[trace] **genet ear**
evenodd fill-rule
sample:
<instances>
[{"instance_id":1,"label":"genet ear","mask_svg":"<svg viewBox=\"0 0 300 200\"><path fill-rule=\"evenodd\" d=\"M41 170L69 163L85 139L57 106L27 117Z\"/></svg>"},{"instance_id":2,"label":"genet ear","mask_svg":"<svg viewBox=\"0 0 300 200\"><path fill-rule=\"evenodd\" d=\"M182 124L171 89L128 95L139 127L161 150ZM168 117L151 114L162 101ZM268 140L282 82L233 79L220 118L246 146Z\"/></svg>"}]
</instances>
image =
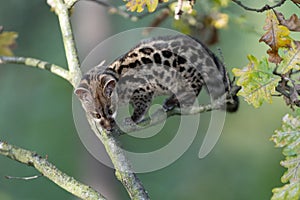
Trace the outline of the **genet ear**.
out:
<instances>
[{"instance_id":1,"label":"genet ear","mask_svg":"<svg viewBox=\"0 0 300 200\"><path fill-rule=\"evenodd\" d=\"M79 87L75 89L74 94L76 94L81 101L87 101L91 98L91 94L89 90L85 88L81 87Z\"/></svg>"},{"instance_id":2,"label":"genet ear","mask_svg":"<svg viewBox=\"0 0 300 200\"><path fill-rule=\"evenodd\" d=\"M83 87L79 87L75 89L74 93L77 95L81 102L83 107L87 113L88 112L95 110L94 109L94 103L93 98L91 92L87 89Z\"/></svg>"},{"instance_id":3,"label":"genet ear","mask_svg":"<svg viewBox=\"0 0 300 200\"><path fill-rule=\"evenodd\" d=\"M108 75L103 75L100 79L101 84L103 87L103 93L105 97L110 98L116 86L116 81L112 76Z\"/></svg>"}]
</instances>

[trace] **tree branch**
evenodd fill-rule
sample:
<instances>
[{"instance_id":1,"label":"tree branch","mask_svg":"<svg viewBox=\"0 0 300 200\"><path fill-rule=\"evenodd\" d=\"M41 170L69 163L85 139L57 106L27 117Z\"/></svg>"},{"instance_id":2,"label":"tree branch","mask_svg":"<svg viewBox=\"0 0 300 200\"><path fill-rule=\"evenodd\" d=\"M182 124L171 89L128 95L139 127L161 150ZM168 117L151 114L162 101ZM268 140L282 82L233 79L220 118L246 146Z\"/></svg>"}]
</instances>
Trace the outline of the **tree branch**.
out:
<instances>
[{"instance_id":1,"label":"tree branch","mask_svg":"<svg viewBox=\"0 0 300 200\"><path fill-rule=\"evenodd\" d=\"M64 0L65 4L66 5L68 9L70 9L80 0Z\"/></svg>"},{"instance_id":2,"label":"tree branch","mask_svg":"<svg viewBox=\"0 0 300 200\"><path fill-rule=\"evenodd\" d=\"M48 63L48 62L33 58L18 57L0 56L0 64L20 64L33 67L37 67L37 68L50 71L50 72L63 78L71 83L72 79L68 71L61 67L53 64Z\"/></svg>"},{"instance_id":3,"label":"tree branch","mask_svg":"<svg viewBox=\"0 0 300 200\"><path fill-rule=\"evenodd\" d=\"M92 129L104 145L108 154L109 155L116 170L116 176L127 190L127 191L132 199L141 199L145 200L149 199L148 195L143 186L141 182L136 175L131 169L130 165L125 156L123 150L119 147L118 143L112 135L101 129L100 125L95 123L90 116L87 116ZM62 0L47 0L48 3L52 8L58 16L63 39L69 68L72 79L72 84L75 88L80 81L82 75L79 66L78 55L76 50L71 27L68 11L70 5L75 3L77 1L69 0L69 5L65 4Z\"/></svg>"},{"instance_id":4,"label":"tree branch","mask_svg":"<svg viewBox=\"0 0 300 200\"><path fill-rule=\"evenodd\" d=\"M136 125L125 125L122 127L124 131L122 131L118 129L117 134L119 135L143 129L162 123L166 118L177 115L192 115L199 114L204 112L208 112L213 110L217 110L221 109L224 105L225 104L232 101L231 99L226 100L227 93L223 95L223 96L216 100L212 103L207 105L197 106L192 107L187 109L174 108L174 109L167 112L166 112L161 108L155 111L151 116L144 119L143 121Z\"/></svg>"},{"instance_id":5,"label":"tree branch","mask_svg":"<svg viewBox=\"0 0 300 200\"><path fill-rule=\"evenodd\" d=\"M101 141L103 143L106 150L115 168L115 174L117 178L123 185L126 189L131 199L138 200L148 200L150 199L147 192L139 179L133 171L129 162L126 157L124 152L114 137L115 133L109 133L102 129L99 123L95 122L92 116L87 115L88 121L92 129L96 135Z\"/></svg>"},{"instance_id":6,"label":"tree branch","mask_svg":"<svg viewBox=\"0 0 300 200\"><path fill-rule=\"evenodd\" d=\"M93 200L105 200L105 197L100 194L89 186L83 184L79 182L72 177L71 177L57 169L54 165L47 161L47 159L41 157L41 156L34 152L17 147L9 144L5 142L0 141L0 154L5 156L11 159L19 162L33 167L41 173L46 177L62 188L74 195L82 199Z\"/></svg>"},{"instance_id":7,"label":"tree branch","mask_svg":"<svg viewBox=\"0 0 300 200\"><path fill-rule=\"evenodd\" d=\"M69 15L69 11L67 5L62 1L64 0L47 0L47 2L55 12L56 13L58 17L64 45L66 57L68 65L70 76L72 78L71 83L75 88L78 85L80 81L82 76L80 68L79 60L77 50L75 46L75 44L72 30Z\"/></svg>"},{"instance_id":8,"label":"tree branch","mask_svg":"<svg viewBox=\"0 0 300 200\"><path fill-rule=\"evenodd\" d=\"M241 1L237 0L231 0L235 3L246 10L250 11L261 12L262 12L273 9L277 7L279 7L285 3L286 1L287 0L282 0L280 1L276 4L272 6L270 6L267 4L263 6L264 7L258 9L254 8L250 8L250 7L244 5Z\"/></svg>"}]
</instances>

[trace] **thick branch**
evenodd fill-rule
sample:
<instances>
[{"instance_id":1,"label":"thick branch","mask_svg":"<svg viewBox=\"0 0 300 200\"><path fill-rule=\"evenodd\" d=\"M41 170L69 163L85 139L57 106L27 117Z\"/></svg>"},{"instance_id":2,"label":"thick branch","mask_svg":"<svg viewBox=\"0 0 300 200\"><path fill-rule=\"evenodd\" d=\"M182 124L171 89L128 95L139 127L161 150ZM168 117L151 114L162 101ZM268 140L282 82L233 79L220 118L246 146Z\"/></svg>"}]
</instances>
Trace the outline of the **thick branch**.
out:
<instances>
[{"instance_id":1,"label":"thick branch","mask_svg":"<svg viewBox=\"0 0 300 200\"><path fill-rule=\"evenodd\" d=\"M114 136L117 135L124 134L124 132L117 128L114 129L112 133L106 131L101 128L100 124L95 122L91 116L87 115L87 118L92 129L96 135L101 141L104 144L106 151L111 159L114 166L116 170L116 175L119 180L124 186L130 195L131 199L150 199L147 192L143 186L141 182L133 171L130 164L125 155L122 149L119 145ZM219 109L223 107L225 103L232 101L230 100L225 100L227 95L225 93L223 96L216 100L212 103L204 106L194 107L184 110L174 109L166 113L168 117L175 115L188 115L197 114L210 111ZM165 120L166 115L164 109L159 109L149 118L145 119L142 123L137 126L131 125L123 127L125 130L125 132L130 132L142 129L151 126L158 124ZM144 124L147 126L140 126Z\"/></svg>"},{"instance_id":2,"label":"thick branch","mask_svg":"<svg viewBox=\"0 0 300 200\"><path fill-rule=\"evenodd\" d=\"M33 58L17 57L0 56L0 64L20 64L33 67L37 67L37 68L50 71L50 72L63 78L71 83L72 78L69 73L68 71L61 67L38 59Z\"/></svg>"},{"instance_id":3,"label":"thick branch","mask_svg":"<svg viewBox=\"0 0 300 200\"><path fill-rule=\"evenodd\" d=\"M267 4L263 6L264 7L258 9L254 8L250 8L250 7L244 5L241 1L237 0L232 0L232 1L246 10L251 11L259 12L263 12L268 10L273 9L277 7L279 7L284 4L286 0L282 0L280 1L276 4L272 6L270 6Z\"/></svg>"},{"instance_id":4,"label":"thick branch","mask_svg":"<svg viewBox=\"0 0 300 200\"><path fill-rule=\"evenodd\" d=\"M103 130L99 124L95 122L91 116L87 115L88 120L91 127L94 132L104 145L107 152L115 168L115 172L116 176L126 189L131 199L138 200L146 200L150 199L147 192L139 179L133 171L129 162L125 156L125 154L113 135L115 133L109 133Z\"/></svg>"},{"instance_id":5,"label":"thick branch","mask_svg":"<svg viewBox=\"0 0 300 200\"><path fill-rule=\"evenodd\" d=\"M140 181L137 177L132 171L128 162L122 150L118 145L118 143L112 136L101 130L101 128L96 125L88 116L88 120L92 128L95 133L103 143L115 167L116 171L116 176L121 182L127 190L129 194L132 199L149 199L147 194ZM63 2L63 0L47 0L48 4L51 6L58 16L65 48L67 60L69 65L70 75L73 79L72 80L72 84L75 88L77 86L81 78L81 72L79 68L79 63L73 37L71 26L68 13L70 7L77 1L70 0L65 2L69 2L68 5Z\"/></svg>"},{"instance_id":6,"label":"thick branch","mask_svg":"<svg viewBox=\"0 0 300 200\"><path fill-rule=\"evenodd\" d=\"M63 0L47 0L48 4L50 5L57 15L59 19L60 28L62 33L63 40L68 66L72 80L71 79L71 84L75 87L79 84L81 77L80 65L79 63L78 54L75 45L69 16L69 12L68 8L66 4L64 4Z\"/></svg>"},{"instance_id":7,"label":"thick branch","mask_svg":"<svg viewBox=\"0 0 300 200\"><path fill-rule=\"evenodd\" d=\"M36 169L46 177L62 188L76 196L82 199L91 200L105 200L105 197L100 194L89 186L83 184L79 182L72 177L71 177L57 169L54 165L47 161L47 159L43 158L34 152L17 147L9 144L5 142L0 141L0 154L24 164L34 167Z\"/></svg>"}]
</instances>

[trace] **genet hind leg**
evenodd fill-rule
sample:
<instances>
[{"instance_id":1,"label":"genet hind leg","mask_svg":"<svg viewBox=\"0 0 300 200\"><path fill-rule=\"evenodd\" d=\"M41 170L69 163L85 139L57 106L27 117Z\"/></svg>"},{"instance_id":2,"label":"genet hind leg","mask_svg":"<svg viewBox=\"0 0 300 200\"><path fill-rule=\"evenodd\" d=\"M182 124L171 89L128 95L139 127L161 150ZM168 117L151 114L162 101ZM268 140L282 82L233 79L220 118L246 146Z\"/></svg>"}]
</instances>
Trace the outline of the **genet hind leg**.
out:
<instances>
[{"instance_id":1,"label":"genet hind leg","mask_svg":"<svg viewBox=\"0 0 300 200\"><path fill-rule=\"evenodd\" d=\"M150 107L152 100L153 96L153 92L152 91L148 91L144 88L140 88L134 91L130 101L133 107L133 113L131 117L131 120L136 123L137 123L141 122L144 118Z\"/></svg>"},{"instance_id":2,"label":"genet hind leg","mask_svg":"<svg viewBox=\"0 0 300 200\"><path fill-rule=\"evenodd\" d=\"M175 107L179 107L179 103L177 98L175 94L172 95L164 101L163 106L162 106L164 110L165 112L166 110L166 112L171 110L175 108Z\"/></svg>"}]
</instances>

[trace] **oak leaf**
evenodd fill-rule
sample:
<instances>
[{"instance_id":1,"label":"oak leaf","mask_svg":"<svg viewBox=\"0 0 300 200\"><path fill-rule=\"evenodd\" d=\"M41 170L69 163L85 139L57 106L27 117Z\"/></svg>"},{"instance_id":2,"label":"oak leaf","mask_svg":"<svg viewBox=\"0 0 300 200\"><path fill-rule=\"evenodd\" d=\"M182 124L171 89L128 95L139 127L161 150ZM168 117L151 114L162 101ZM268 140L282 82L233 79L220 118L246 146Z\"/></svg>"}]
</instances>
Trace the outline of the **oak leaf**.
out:
<instances>
[{"instance_id":1,"label":"oak leaf","mask_svg":"<svg viewBox=\"0 0 300 200\"><path fill-rule=\"evenodd\" d=\"M271 200L298 200L300 197L300 167L299 169L300 163L300 117L298 116L295 117L289 114L288 114L283 117L282 121L283 123L281 128L275 131L275 133L271 139L275 144L276 148L277 147L283 148L283 155L286 157L284 161L281 161L281 165L288 169L284 174L281 179L282 183L287 183L283 187L272 189L273 195Z\"/></svg>"},{"instance_id":2,"label":"oak leaf","mask_svg":"<svg viewBox=\"0 0 300 200\"><path fill-rule=\"evenodd\" d=\"M287 21L284 16L281 12L278 12L274 10L275 13L280 24L287 27L290 31L295 31L299 32L300 30L300 20L296 14L291 15L291 16Z\"/></svg>"},{"instance_id":3,"label":"oak leaf","mask_svg":"<svg viewBox=\"0 0 300 200\"><path fill-rule=\"evenodd\" d=\"M251 104L256 108L260 107L264 101L269 102L267 103L272 103L272 95L276 94L275 88L280 80L280 77L274 75L273 72L274 69L270 67L268 62L266 58L259 60L255 57L249 54L248 58L250 62L247 66L242 69L233 68L232 72L237 78L238 76L237 85L242 87L238 94L239 96L243 96L246 101Z\"/></svg>"},{"instance_id":4,"label":"oak leaf","mask_svg":"<svg viewBox=\"0 0 300 200\"><path fill-rule=\"evenodd\" d=\"M280 56L281 57L283 58L283 62L280 64L278 73L279 72L281 74L285 74L291 70L298 71L300 70L300 47L294 44L293 43L291 48L280 48L278 52Z\"/></svg>"},{"instance_id":5,"label":"oak leaf","mask_svg":"<svg viewBox=\"0 0 300 200\"><path fill-rule=\"evenodd\" d=\"M288 28L284 26L279 24L279 21L278 21L276 16L273 11L268 11L267 14L266 23L263 30L268 31L260 38L259 42L265 42L270 48L267 52L269 55L269 59L268 57L269 62L275 63L277 64L281 62L282 60L278 53L278 49L281 47L290 47L291 43L291 39L289 37L290 32Z\"/></svg>"}]
</instances>

